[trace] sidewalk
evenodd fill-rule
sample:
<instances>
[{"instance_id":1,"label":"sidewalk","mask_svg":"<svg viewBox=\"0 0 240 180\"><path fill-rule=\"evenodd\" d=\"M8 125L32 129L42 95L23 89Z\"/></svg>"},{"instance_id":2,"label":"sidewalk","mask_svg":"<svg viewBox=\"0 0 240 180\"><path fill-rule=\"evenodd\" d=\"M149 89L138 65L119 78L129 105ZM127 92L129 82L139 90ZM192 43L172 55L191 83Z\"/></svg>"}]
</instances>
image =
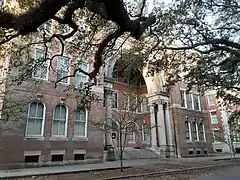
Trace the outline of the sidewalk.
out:
<instances>
[{"instance_id":1,"label":"sidewalk","mask_svg":"<svg viewBox=\"0 0 240 180\"><path fill-rule=\"evenodd\" d=\"M15 177L32 176L43 175L52 174L71 173L76 172L93 171L119 168L120 166L120 161L115 161L111 162L108 162L92 164L72 165L59 166L51 167L29 168L22 169L8 170L0 170L0 179L5 178ZM149 159L128 160L124 160L123 163L124 167L135 166L139 166L157 163L164 163L177 161L188 162L210 161L215 160L219 160L228 159L231 157L229 156L214 156L210 157L204 157L186 158L182 158L176 159L178 158L166 159L153 159L149 160ZM235 156L240 158L240 155Z\"/></svg>"},{"instance_id":2,"label":"sidewalk","mask_svg":"<svg viewBox=\"0 0 240 180\"><path fill-rule=\"evenodd\" d=\"M75 172L94 171L108 169L120 168L120 161L115 161L113 162L108 162L93 164L73 165L58 166L52 167L29 168L12 170L0 170L0 179L4 178L29 176L33 176L51 174L71 173ZM124 160L123 164L124 166L125 167L142 165L159 162L160 159L151 160L145 159L141 159L143 160Z\"/></svg>"}]
</instances>

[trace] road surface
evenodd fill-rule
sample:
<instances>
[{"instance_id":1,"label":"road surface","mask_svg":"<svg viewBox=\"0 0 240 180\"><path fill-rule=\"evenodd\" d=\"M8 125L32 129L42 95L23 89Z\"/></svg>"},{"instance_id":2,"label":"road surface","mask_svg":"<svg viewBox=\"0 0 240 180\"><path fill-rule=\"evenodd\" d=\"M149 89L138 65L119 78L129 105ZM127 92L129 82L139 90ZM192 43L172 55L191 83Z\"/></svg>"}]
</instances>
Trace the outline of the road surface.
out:
<instances>
[{"instance_id":1,"label":"road surface","mask_svg":"<svg viewBox=\"0 0 240 180\"><path fill-rule=\"evenodd\" d=\"M224 168L218 171L216 171L210 174L205 175L201 175L197 177L196 176L196 180L240 180L240 166L238 166L234 167Z\"/></svg>"}]
</instances>

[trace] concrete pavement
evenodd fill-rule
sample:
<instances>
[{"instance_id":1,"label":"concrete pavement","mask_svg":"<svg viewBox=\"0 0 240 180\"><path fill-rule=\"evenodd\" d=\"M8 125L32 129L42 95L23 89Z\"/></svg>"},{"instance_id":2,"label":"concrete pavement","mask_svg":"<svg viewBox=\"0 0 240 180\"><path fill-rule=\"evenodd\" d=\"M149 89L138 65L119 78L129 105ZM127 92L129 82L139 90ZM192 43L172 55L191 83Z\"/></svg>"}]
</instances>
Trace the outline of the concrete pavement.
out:
<instances>
[{"instance_id":1,"label":"concrete pavement","mask_svg":"<svg viewBox=\"0 0 240 180\"><path fill-rule=\"evenodd\" d=\"M236 167L225 168L224 170L214 172L211 174L202 175L198 177L196 177L196 180L240 180L240 167L238 166Z\"/></svg>"},{"instance_id":2,"label":"concrete pavement","mask_svg":"<svg viewBox=\"0 0 240 180\"><path fill-rule=\"evenodd\" d=\"M70 173L77 172L92 171L108 169L113 169L118 168L120 167L120 163L119 161L116 161L112 162L108 162L92 164L72 165L59 166L51 167L29 168L10 170L0 170L0 179L4 178L13 177L33 176L42 175L53 174ZM194 158L164 159L148 159L128 160L124 160L123 165L125 166L123 167L136 166L141 166L150 164L161 163L180 162L200 162L216 160L221 159L227 159L231 156L216 156L212 157L200 157ZM240 157L240 155L237 156Z\"/></svg>"}]
</instances>

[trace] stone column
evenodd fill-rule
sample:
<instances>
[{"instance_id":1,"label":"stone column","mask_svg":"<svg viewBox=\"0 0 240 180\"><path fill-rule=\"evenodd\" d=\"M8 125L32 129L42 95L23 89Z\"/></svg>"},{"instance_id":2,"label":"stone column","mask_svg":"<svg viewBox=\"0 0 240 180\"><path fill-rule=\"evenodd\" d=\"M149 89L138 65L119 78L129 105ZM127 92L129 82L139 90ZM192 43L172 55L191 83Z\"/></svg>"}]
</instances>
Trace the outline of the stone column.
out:
<instances>
[{"instance_id":1,"label":"stone column","mask_svg":"<svg viewBox=\"0 0 240 180\"><path fill-rule=\"evenodd\" d=\"M104 148L107 153L106 159L107 161L111 161L115 160L115 154L112 141L111 129L110 128L112 124L111 118L112 116L111 112L111 108L112 102L111 104L112 98L112 90L110 89L105 89L104 93L106 93L105 96L105 116L107 125L105 133L105 146Z\"/></svg>"},{"instance_id":2,"label":"stone column","mask_svg":"<svg viewBox=\"0 0 240 180\"><path fill-rule=\"evenodd\" d=\"M154 106L152 103L150 106L150 113L151 127L151 146L153 147L157 147L157 142L156 127L157 129L155 122Z\"/></svg>"},{"instance_id":3,"label":"stone column","mask_svg":"<svg viewBox=\"0 0 240 180\"><path fill-rule=\"evenodd\" d=\"M159 141L160 149L159 147L160 155L160 156L165 157L165 154L166 144L167 146L166 141L166 133L164 118L163 103L159 103L158 106L158 115L157 113L158 117L158 125L157 129L158 128L159 137Z\"/></svg>"},{"instance_id":4,"label":"stone column","mask_svg":"<svg viewBox=\"0 0 240 180\"><path fill-rule=\"evenodd\" d=\"M174 151L173 140L173 130L172 119L171 121L170 115L169 104L167 104L166 107L165 111L166 117L166 131L168 138L168 143L167 143L169 147L170 152L170 156L174 156L175 155Z\"/></svg>"}]
</instances>

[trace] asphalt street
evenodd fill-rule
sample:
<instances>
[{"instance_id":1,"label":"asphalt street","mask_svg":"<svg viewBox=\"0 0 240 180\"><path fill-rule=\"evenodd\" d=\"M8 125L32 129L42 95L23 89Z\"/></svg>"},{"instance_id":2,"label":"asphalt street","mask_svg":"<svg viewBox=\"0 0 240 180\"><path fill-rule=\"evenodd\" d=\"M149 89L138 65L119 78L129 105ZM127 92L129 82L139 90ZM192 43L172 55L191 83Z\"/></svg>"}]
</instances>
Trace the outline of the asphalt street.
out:
<instances>
[{"instance_id":1,"label":"asphalt street","mask_svg":"<svg viewBox=\"0 0 240 180\"><path fill-rule=\"evenodd\" d=\"M210 174L200 176L195 179L198 180L240 180L240 166L236 166L238 167L233 167L225 168Z\"/></svg>"}]
</instances>

